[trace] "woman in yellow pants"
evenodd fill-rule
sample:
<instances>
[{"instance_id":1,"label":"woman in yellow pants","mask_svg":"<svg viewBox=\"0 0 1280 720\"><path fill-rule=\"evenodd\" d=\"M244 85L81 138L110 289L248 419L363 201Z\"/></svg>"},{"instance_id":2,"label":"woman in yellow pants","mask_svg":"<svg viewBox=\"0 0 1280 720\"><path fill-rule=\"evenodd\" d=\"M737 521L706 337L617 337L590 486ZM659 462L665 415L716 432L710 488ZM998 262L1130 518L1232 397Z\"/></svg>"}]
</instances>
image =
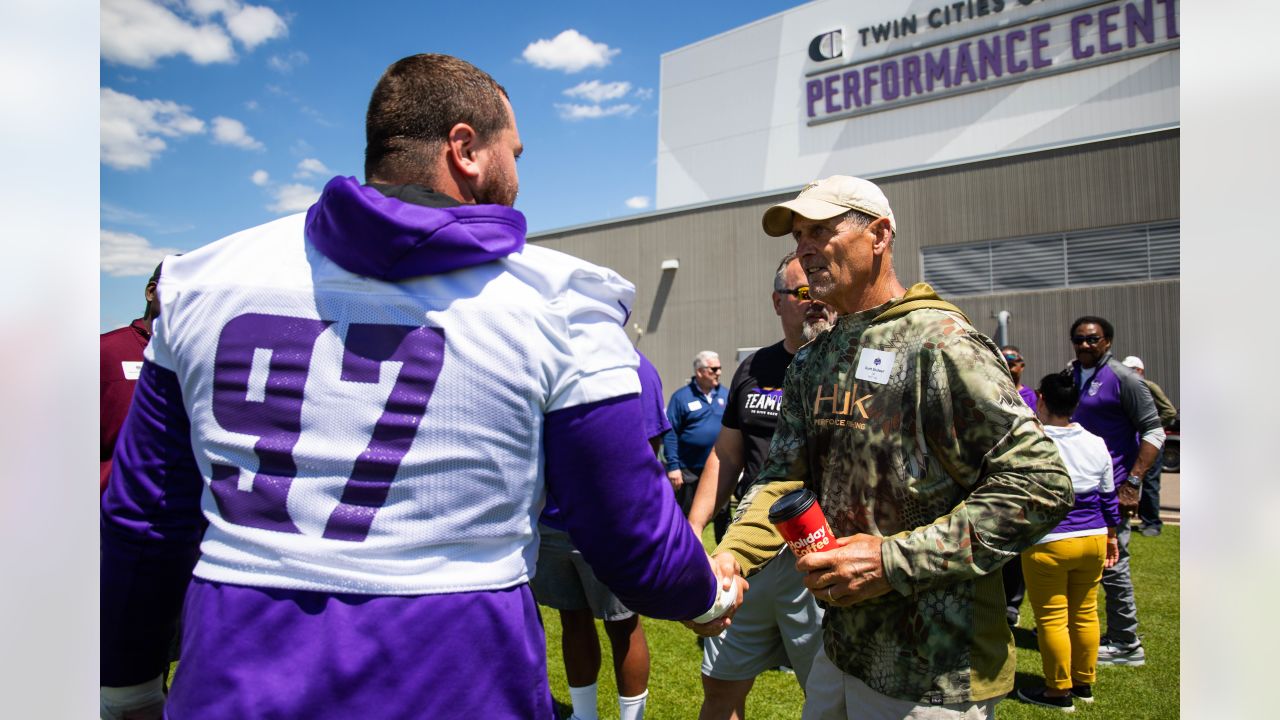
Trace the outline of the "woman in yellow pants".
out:
<instances>
[{"instance_id":1,"label":"woman in yellow pants","mask_svg":"<svg viewBox=\"0 0 1280 720\"><path fill-rule=\"evenodd\" d=\"M1077 400L1071 377L1061 373L1043 377L1037 391L1037 412L1049 437L1055 441L1072 480L1077 501L1068 516L1036 545L1025 551L1021 557L1027 596L1034 612L1045 680L1045 688L1018 690L1019 697L1029 703L1074 712L1073 698L1092 703L1100 635L1096 595L1103 568L1114 564L1120 555L1115 533L1120 521L1110 455L1103 440L1069 421Z\"/></svg>"}]
</instances>

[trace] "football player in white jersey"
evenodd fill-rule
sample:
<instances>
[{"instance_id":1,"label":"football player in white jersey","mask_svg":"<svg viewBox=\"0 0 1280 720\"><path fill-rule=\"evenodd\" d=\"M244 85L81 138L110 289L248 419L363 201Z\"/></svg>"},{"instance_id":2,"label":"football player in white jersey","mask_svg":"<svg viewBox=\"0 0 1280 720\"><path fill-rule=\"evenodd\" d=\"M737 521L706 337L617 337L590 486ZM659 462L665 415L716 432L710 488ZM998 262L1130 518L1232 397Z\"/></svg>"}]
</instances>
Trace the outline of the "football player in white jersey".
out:
<instances>
[{"instance_id":1,"label":"football player in white jersey","mask_svg":"<svg viewBox=\"0 0 1280 720\"><path fill-rule=\"evenodd\" d=\"M484 72L449 55L416 55L390 65L375 89L367 113L366 182L335 176L309 211L252 228L165 262L159 292L162 309L118 446L102 513L101 683L103 717L376 718L422 717L553 718L542 627L528 584L536 563L536 521L546 498L552 498L573 541L601 580L632 610L658 618L704 621L740 603L738 589L716 579L699 540L686 525L642 431L636 354L622 328L635 296L632 285L608 269L525 243L525 218L511 207L519 190L515 162L523 148L506 91ZM167 699L160 693L169 636L184 600L183 655Z\"/></svg>"}]
</instances>

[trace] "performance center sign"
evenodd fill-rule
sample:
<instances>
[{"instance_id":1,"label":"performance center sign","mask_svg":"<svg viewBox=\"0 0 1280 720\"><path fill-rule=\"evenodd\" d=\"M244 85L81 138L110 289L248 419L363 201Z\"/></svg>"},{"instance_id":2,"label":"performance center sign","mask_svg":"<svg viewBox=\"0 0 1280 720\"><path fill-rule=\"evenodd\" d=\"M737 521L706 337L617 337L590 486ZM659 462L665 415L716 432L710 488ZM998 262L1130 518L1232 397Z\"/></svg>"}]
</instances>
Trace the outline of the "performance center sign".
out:
<instances>
[{"instance_id":1,"label":"performance center sign","mask_svg":"<svg viewBox=\"0 0 1280 720\"><path fill-rule=\"evenodd\" d=\"M846 0L816 0L664 54L661 62L656 207L662 209L798 188L817 178L839 173L879 178L1175 129L1180 126L1180 0Z\"/></svg>"},{"instance_id":2,"label":"performance center sign","mask_svg":"<svg viewBox=\"0 0 1280 720\"><path fill-rule=\"evenodd\" d=\"M807 48L808 64L802 95L806 123L814 125L906 106L1170 50L1179 46L1178 0L1131 0L1078 4L1067 8L1039 9L1037 0L964 0L859 27L830 30L813 37Z\"/></svg>"}]
</instances>

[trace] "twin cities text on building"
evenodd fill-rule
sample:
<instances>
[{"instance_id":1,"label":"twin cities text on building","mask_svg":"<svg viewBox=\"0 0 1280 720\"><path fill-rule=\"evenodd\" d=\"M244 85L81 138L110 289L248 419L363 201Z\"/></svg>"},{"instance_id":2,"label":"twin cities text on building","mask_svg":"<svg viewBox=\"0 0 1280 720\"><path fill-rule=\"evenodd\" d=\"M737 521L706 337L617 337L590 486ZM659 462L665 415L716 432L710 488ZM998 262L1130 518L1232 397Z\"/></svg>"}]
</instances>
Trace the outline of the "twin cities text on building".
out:
<instances>
[{"instance_id":1,"label":"twin cities text on building","mask_svg":"<svg viewBox=\"0 0 1280 720\"><path fill-rule=\"evenodd\" d=\"M1178 0L1119 0L1076 9L992 30L987 30L859 63L813 74L805 82L805 106L809 124L817 123L994 86L1031 79L1041 75L1072 70L1174 48L1179 44Z\"/></svg>"}]
</instances>

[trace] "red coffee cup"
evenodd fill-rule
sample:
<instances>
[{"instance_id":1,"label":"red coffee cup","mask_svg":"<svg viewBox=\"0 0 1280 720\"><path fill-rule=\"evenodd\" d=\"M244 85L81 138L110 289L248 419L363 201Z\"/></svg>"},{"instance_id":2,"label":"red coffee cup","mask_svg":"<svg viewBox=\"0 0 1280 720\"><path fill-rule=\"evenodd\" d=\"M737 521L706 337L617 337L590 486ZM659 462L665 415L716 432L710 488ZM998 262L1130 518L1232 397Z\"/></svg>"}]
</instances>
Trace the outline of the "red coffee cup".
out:
<instances>
[{"instance_id":1,"label":"red coffee cup","mask_svg":"<svg viewBox=\"0 0 1280 720\"><path fill-rule=\"evenodd\" d=\"M811 491L803 488L786 494L771 506L768 517L770 522L775 525L797 558L806 554L823 552L835 549L835 536L817 502L816 495Z\"/></svg>"}]
</instances>

